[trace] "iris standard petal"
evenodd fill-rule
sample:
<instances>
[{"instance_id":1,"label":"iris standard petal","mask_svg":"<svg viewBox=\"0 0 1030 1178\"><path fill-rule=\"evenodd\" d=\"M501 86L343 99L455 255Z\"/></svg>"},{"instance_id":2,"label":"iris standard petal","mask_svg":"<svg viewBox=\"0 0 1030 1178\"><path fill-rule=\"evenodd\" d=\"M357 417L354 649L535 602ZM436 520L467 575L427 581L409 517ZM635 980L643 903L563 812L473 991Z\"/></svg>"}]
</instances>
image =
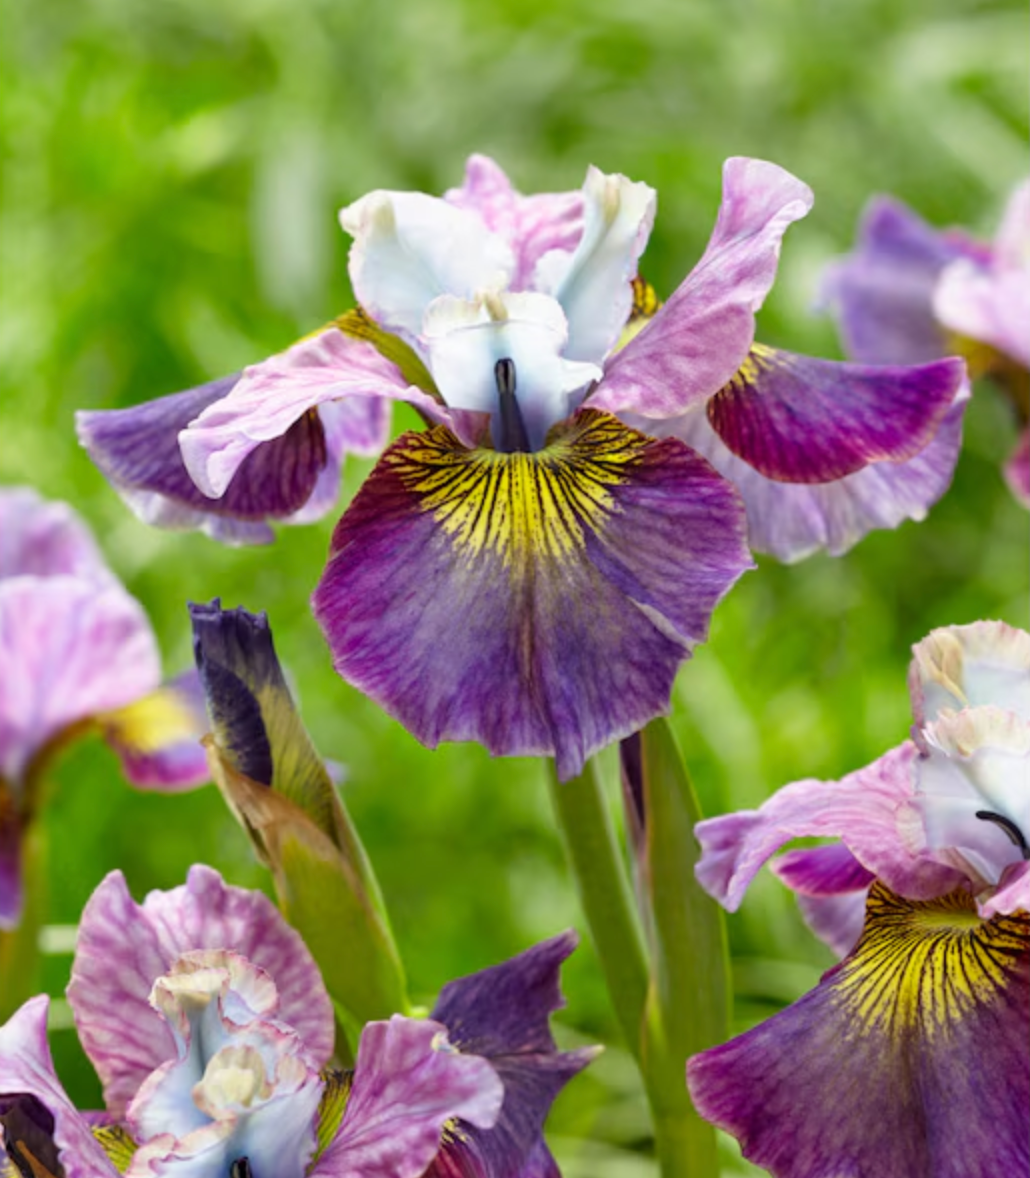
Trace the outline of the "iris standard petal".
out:
<instances>
[{"instance_id":1,"label":"iris standard petal","mask_svg":"<svg viewBox=\"0 0 1030 1178\"><path fill-rule=\"evenodd\" d=\"M487 1060L455 1051L448 1042L445 1028L437 1022L394 1017L387 1022L370 1022L362 1032L352 1086L339 1130L311 1170L311 1178L421 1178L438 1152L445 1127L457 1118L483 1130L495 1124L503 1098L503 1085Z\"/></svg>"},{"instance_id":2,"label":"iris standard petal","mask_svg":"<svg viewBox=\"0 0 1030 1178\"><path fill-rule=\"evenodd\" d=\"M516 264L511 246L499 235L491 232L478 214L459 208L443 199L419 193L376 190L339 212L341 227L355 239L350 250L349 271L356 299L379 325L415 344L418 338L425 309L434 298L446 294L468 299L481 289L506 289Z\"/></svg>"},{"instance_id":3,"label":"iris standard petal","mask_svg":"<svg viewBox=\"0 0 1030 1178\"><path fill-rule=\"evenodd\" d=\"M816 989L779 1014L736 1039L690 1059L687 1084L701 1114L738 1138L745 1156L779 1178L837 1178L842 1174L895 1178L994 1178L1025 1173L1030 1165L1030 1053L1030 915L983 920L978 919L972 897L963 889L923 904L902 899L877 883L871 890L865 931L853 954L827 974Z\"/></svg>"},{"instance_id":4,"label":"iris standard petal","mask_svg":"<svg viewBox=\"0 0 1030 1178\"><path fill-rule=\"evenodd\" d=\"M960 448L965 401L960 401L948 412L930 443L913 458L903 462L875 462L848 476L823 484L786 483L767 478L730 451L713 428L703 406L658 427L659 434L679 437L702 455L739 489L747 508L749 541L752 550L768 553L785 562L797 561L823 548L833 556L843 554L873 529L894 528L907 519L921 520L950 485Z\"/></svg>"},{"instance_id":5,"label":"iris standard petal","mask_svg":"<svg viewBox=\"0 0 1030 1178\"><path fill-rule=\"evenodd\" d=\"M722 202L713 235L700 262L652 319L608 364L604 381L589 399L593 408L640 414L651 419L681 416L691 405L707 399L728 383L742 365L754 340L754 318L774 280L782 238L789 225L808 213L813 200L810 188L785 170L762 160L731 158L724 165Z\"/></svg>"},{"instance_id":6,"label":"iris standard petal","mask_svg":"<svg viewBox=\"0 0 1030 1178\"><path fill-rule=\"evenodd\" d=\"M449 1137L425 1178L523 1178L528 1168L535 1173L549 1155L542 1135L544 1123L554 1098L569 1079L585 1067L596 1054L595 1048L559 1053L550 1030L549 1015L566 1004L560 990L560 966L576 946L577 938L571 931L548 940L499 965L447 983L429 1016L447 1027L449 1042L462 1052L488 1058L504 1084L504 1102L496 1126L485 1131L463 1126Z\"/></svg>"},{"instance_id":7,"label":"iris standard petal","mask_svg":"<svg viewBox=\"0 0 1030 1178\"><path fill-rule=\"evenodd\" d=\"M299 936L263 894L226 885L211 867L193 866L184 886L165 892L152 891L141 906L133 902L120 871L109 874L94 893L83 912L68 996L84 1047L104 1085L106 1104L114 1116L121 1116L144 1078L156 1067L175 1056L174 1042L163 1018L149 1004L152 986L185 951L230 948L264 970L274 982L280 997L278 1017L293 1027L319 1063L329 1059L334 1040L332 1007L313 959Z\"/></svg>"},{"instance_id":8,"label":"iris standard petal","mask_svg":"<svg viewBox=\"0 0 1030 1178\"><path fill-rule=\"evenodd\" d=\"M465 449L446 429L404 435L388 450L339 523L333 538L331 559L312 601L340 674L365 692L432 748L441 740L475 739L497 754L555 755L562 778L574 775L593 751L667 711L676 668L706 633L711 610L751 562L743 538L743 513L734 491L703 461L675 439L657 443L603 414L586 411L552 434L548 447L534 454Z\"/></svg>"},{"instance_id":9,"label":"iris standard petal","mask_svg":"<svg viewBox=\"0 0 1030 1178\"><path fill-rule=\"evenodd\" d=\"M332 326L260 364L246 368L230 392L204 409L178 435L185 468L202 493L215 499L232 494L241 473L256 463L273 479L275 514L287 515L300 509L312 494L328 457L324 428L317 410L322 402L354 398L361 403L353 408L349 426L359 452L370 453L373 441L383 437L387 422L380 400L402 399L433 412L437 407L432 398L407 384L397 367L382 356L368 340L353 338Z\"/></svg>"},{"instance_id":10,"label":"iris standard petal","mask_svg":"<svg viewBox=\"0 0 1030 1178\"><path fill-rule=\"evenodd\" d=\"M46 1035L46 1024L49 999L39 995L25 1003L0 1030L0 1170L4 1170L4 1162L17 1157L24 1165L24 1172L46 1178L51 1174L63 1174L63 1178L117 1178L117 1171L93 1136L87 1121L73 1106L56 1076Z\"/></svg>"},{"instance_id":11,"label":"iris standard petal","mask_svg":"<svg viewBox=\"0 0 1030 1178\"><path fill-rule=\"evenodd\" d=\"M30 487L0 487L0 579L18 575L47 576L69 574L106 583L114 579L84 522L66 502L44 500Z\"/></svg>"},{"instance_id":12,"label":"iris standard petal","mask_svg":"<svg viewBox=\"0 0 1030 1178\"><path fill-rule=\"evenodd\" d=\"M841 958L852 950L860 937L864 922L867 895L874 877L843 844L836 843L787 853L772 862L771 869L796 895L799 908L809 928Z\"/></svg>"},{"instance_id":13,"label":"iris standard petal","mask_svg":"<svg viewBox=\"0 0 1030 1178\"><path fill-rule=\"evenodd\" d=\"M965 364L960 359L947 359L916 367L860 366L802 356L755 344L737 374L707 402L708 419L726 446L766 478L794 483L826 483L853 473L876 461L900 462L915 456L929 443L965 384Z\"/></svg>"},{"instance_id":14,"label":"iris standard petal","mask_svg":"<svg viewBox=\"0 0 1030 1178\"><path fill-rule=\"evenodd\" d=\"M516 291L527 289L538 260L553 249L573 253L583 233L583 193L579 191L522 195L513 188L506 174L494 160L481 154L473 154L467 161L464 182L461 188L448 190L443 198L457 207L477 213L489 230L503 238L514 251L515 263L508 289Z\"/></svg>"},{"instance_id":15,"label":"iris standard petal","mask_svg":"<svg viewBox=\"0 0 1030 1178\"><path fill-rule=\"evenodd\" d=\"M960 885L965 878L960 871L915 854L902 840L895 816L900 805L910 800L915 792L914 768L919 756L916 746L908 741L870 765L835 782L803 780L781 788L757 811L742 811L702 821L694 828L703 852L695 873L703 888L729 910L736 911L751 880L764 863L789 840L802 837L838 837L866 869L908 895L924 899Z\"/></svg>"},{"instance_id":16,"label":"iris standard petal","mask_svg":"<svg viewBox=\"0 0 1030 1178\"><path fill-rule=\"evenodd\" d=\"M21 576L0 582L0 775L11 783L20 779L35 756L71 726L122 706L153 690L161 682L159 657L152 630L140 605L116 583L103 586L76 576L61 575L47 577Z\"/></svg>"}]
</instances>

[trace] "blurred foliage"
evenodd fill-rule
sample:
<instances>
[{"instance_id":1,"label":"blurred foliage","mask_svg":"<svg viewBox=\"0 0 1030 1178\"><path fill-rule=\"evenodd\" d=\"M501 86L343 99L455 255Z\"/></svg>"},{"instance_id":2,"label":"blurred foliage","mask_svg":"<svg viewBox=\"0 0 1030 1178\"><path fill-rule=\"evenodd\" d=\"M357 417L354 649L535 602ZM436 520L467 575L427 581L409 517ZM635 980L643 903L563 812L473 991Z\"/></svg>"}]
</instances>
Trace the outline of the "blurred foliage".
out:
<instances>
[{"instance_id":1,"label":"blurred foliage","mask_svg":"<svg viewBox=\"0 0 1030 1178\"><path fill-rule=\"evenodd\" d=\"M494 761L474 746L428 751L335 676L306 602L322 567L332 523L282 532L274 549L229 552L198 536L157 533L132 519L74 441L73 410L126 405L223 374L280 348L349 305L345 238L334 225L334 209L376 186L440 191L459 182L466 153L494 153L524 192L577 187L588 161L655 185L661 207L644 270L668 294L702 251L717 208L722 159L734 153L771 157L813 184L817 207L787 238L779 281L759 326L769 343L838 356L832 325L811 313L823 264L850 245L858 210L873 191L893 191L938 224L962 223L989 236L1007 191L1025 169L1027 16L1023 0L492 0L2 0L2 414L0 477L73 502L95 528L110 560L150 611L171 672L190 661L186 598L266 608L321 753L347 766L346 796L387 895L416 998L579 920L538 764ZM775 786L805 775L840 777L904 737L909 723L905 676L908 646L934 625L994 616L1026 625L1026 517L1007 496L997 468L1015 439L1005 408L986 387L975 395L955 486L926 523L872 536L846 557L783 568L763 560L716 613L711 640L681 673L673 717L707 813L760 802ZM268 886L213 788L175 799L132 793L104 747L86 743L69 752L56 771L49 814L52 922L72 924L102 874L120 866L136 894L179 884L190 861L208 860L239 884ZM568 1176L645 1174L648 1122L627 1057L615 1048L562 1098L551 1123ZM811 985L830 958L804 929L785 890L763 878L731 925L739 1026L767 1014ZM566 970L565 1038L618 1040L592 953L585 944ZM57 1033L56 1058L74 1096L95 1102L99 1092L69 1032ZM49 988L60 994L70 962L61 955L47 960ZM350 496L368 467L354 461L344 474Z\"/></svg>"}]
</instances>

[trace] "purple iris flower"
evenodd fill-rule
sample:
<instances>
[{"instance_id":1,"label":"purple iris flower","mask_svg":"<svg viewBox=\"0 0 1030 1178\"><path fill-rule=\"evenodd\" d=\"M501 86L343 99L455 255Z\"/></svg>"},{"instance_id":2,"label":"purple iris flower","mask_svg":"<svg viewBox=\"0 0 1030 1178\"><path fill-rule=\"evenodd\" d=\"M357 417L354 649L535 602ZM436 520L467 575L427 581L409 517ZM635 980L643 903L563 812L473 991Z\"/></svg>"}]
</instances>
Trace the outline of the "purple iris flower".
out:
<instances>
[{"instance_id":1,"label":"purple iris flower","mask_svg":"<svg viewBox=\"0 0 1030 1178\"><path fill-rule=\"evenodd\" d=\"M870 529L922 516L951 474L929 461L912 478L883 477L909 459L918 464L962 391L964 367L957 359L911 368L875 368L808 359L754 343L755 314L773 283L782 235L812 204L810 189L783 169L764 161L731 158L725 166L722 208L702 260L663 307L636 273L654 218L655 194L648 186L590 168L582 192L520 196L494 162L474 155L462 187L439 199L418 193L373 191L340 213L353 240L349 273L362 310L246 372L184 424L174 454L214 509L230 510L236 482L273 444L292 454L290 474L315 473L304 447L286 448L287 433L325 408L358 398L408 401L431 427L404 435L389 447L338 525L314 606L341 675L376 700L426 744L473 738L497 754L554 755L562 778L576 773L590 753L668 710L673 675L706 633L713 607L751 564L748 545L791 560L821 547L840 553ZM83 421L82 440L116 486L141 488L119 422L156 453L169 451L167 424L159 403Z\"/></svg>"},{"instance_id":2,"label":"purple iris flower","mask_svg":"<svg viewBox=\"0 0 1030 1178\"><path fill-rule=\"evenodd\" d=\"M146 615L105 564L86 526L66 503L44 501L30 488L0 488L0 849L0 928L12 927L19 922L22 904L20 853L22 838L37 808L45 770L60 747L85 731L98 730L119 754L126 779L142 788L168 790L190 788L209 780L205 753L199 742L207 727L199 678L192 672L162 687L159 651Z\"/></svg>"},{"instance_id":3,"label":"purple iris flower","mask_svg":"<svg viewBox=\"0 0 1030 1178\"><path fill-rule=\"evenodd\" d=\"M840 842L787 853L776 864L777 875L798 892L813 928L844 957L811 993L758 1027L689 1061L688 1085L699 1112L740 1139L745 1155L781 1178L828 1178L845 1173L883 1178L992 1178L1026 1173L1030 1164L1030 715L1030 635L995 621L935 630L915 647L909 680L915 718L911 739L840 782L801 781L783 788L759 809L706 820L695 828L703 853L696 872L704 888L733 911L761 865L791 838L833 836Z\"/></svg>"},{"instance_id":4,"label":"purple iris flower","mask_svg":"<svg viewBox=\"0 0 1030 1178\"><path fill-rule=\"evenodd\" d=\"M993 243L981 243L960 230L936 231L903 204L889 197L875 197L864 213L855 250L833 266L827 278L826 297L835 312L847 352L864 363L921 363L957 350L968 359L971 376L987 376L1009 394L1023 429L1017 447L1003 468L1010 487L1019 502L1030 507L1030 334L1025 326L1030 320L1030 181L1025 181L1012 192ZM960 439L958 418L941 430L934 445L957 451Z\"/></svg>"},{"instance_id":5,"label":"purple iris flower","mask_svg":"<svg viewBox=\"0 0 1030 1178\"><path fill-rule=\"evenodd\" d=\"M334 1042L333 1007L305 943L263 894L227 886L214 869L192 867L185 886L134 903L119 872L105 878L84 910L68 994L82 1043L104 1086L106 1114L81 1114L70 1104L53 1071L45 1036L47 998L32 999L0 1031L0 1165L9 1160L16 1175L94 1178L166 1176L180 1178L419 1178L424 1174L470 1178L537 1178L558 1173L542 1139L542 1124L556 1092L594 1053L557 1053L548 1028L548 1015L561 1004L557 970L576 942L566 933L503 964L446 986L428 1021L395 1017L365 1025L352 1074L328 1067Z\"/></svg>"}]
</instances>

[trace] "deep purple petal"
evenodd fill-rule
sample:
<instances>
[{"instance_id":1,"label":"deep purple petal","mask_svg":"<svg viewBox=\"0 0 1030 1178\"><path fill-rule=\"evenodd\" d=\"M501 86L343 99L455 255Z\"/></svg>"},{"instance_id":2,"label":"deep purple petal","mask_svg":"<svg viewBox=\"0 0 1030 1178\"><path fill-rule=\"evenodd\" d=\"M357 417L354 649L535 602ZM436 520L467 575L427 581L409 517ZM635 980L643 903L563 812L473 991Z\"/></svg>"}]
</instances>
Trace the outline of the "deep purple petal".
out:
<instances>
[{"instance_id":1,"label":"deep purple petal","mask_svg":"<svg viewBox=\"0 0 1030 1178\"><path fill-rule=\"evenodd\" d=\"M102 586L76 576L59 575L47 577L18 576L0 582L0 770L0 776L17 783L34 756L72 725L123 706L154 689L160 681L159 657L152 631L141 606L117 583Z\"/></svg>"},{"instance_id":2,"label":"deep purple petal","mask_svg":"<svg viewBox=\"0 0 1030 1178\"><path fill-rule=\"evenodd\" d=\"M504 1082L504 1101L497 1125L488 1131L465 1127L446 1142L426 1178L520 1178L530 1166L542 1164L542 1129L552 1103L564 1084L584 1067L596 1053L592 1050L559 1053L549 1028L549 1014L565 1005L560 988L560 966L576 946L577 937L571 931L548 940L497 966L449 983L441 992L430 1017L447 1027L449 1040L459 1051L488 1058Z\"/></svg>"},{"instance_id":3,"label":"deep purple petal","mask_svg":"<svg viewBox=\"0 0 1030 1178\"><path fill-rule=\"evenodd\" d=\"M603 415L587 411L556 432L548 448L533 455L466 449L445 429L404 435L388 450L336 528L329 565L312 601L340 674L378 702L431 748L442 740L476 739L496 754L555 755L562 778L573 775L593 751L666 711L675 670L704 636L713 607L751 562L743 542L743 515L733 490L702 460L677 441L656 442Z\"/></svg>"},{"instance_id":4,"label":"deep purple petal","mask_svg":"<svg viewBox=\"0 0 1030 1178\"><path fill-rule=\"evenodd\" d=\"M726 446L766 478L793 483L825 483L842 478L874 462L889 461L896 463L914 457L929 443L965 382L965 362L954 358L919 367L897 368L861 366L806 357L755 345L738 374L707 403L708 419Z\"/></svg>"},{"instance_id":5,"label":"deep purple petal","mask_svg":"<svg viewBox=\"0 0 1030 1178\"><path fill-rule=\"evenodd\" d=\"M945 333L933 315L933 291L942 270L949 262L972 252L959 237L937 231L896 200L883 196L872 199L863 215L854 252L835 263L828 272L823 294L837 318L846 353L860 362L871 364L916 364L931 361L946 353Z\"/></svg>"},{"instance_id":6,"label":"deep purple petal","mask_svg":"<svg viewBox=\"0 0 1030 1178\"><path fill-rule=\"evenodd\" d=\"M798 904L808 927L839 956L843 957L853 949L859 938L864 924L866 901L870 885L875 878L842 843L789 852L772 862L771 869L785 884L797 893Z\"/></svg>"},{"instance_id":7,"label":"deep purple petal","mask_svg":"<svg viewBox=\"0 0 1030 1178\"><path fill-rule=\"evenodd\" d=\"M1024 429L1015 449L1005 464L1004 473L1007 484L1019 503L1030 509L1030 427Z\"/></svg>"},{"instance_id":8,"label":"deep purple petal","mask_svg":"<svg viewBox=\"0 0 1030 1178\"><path fill-rule=\"evenodd\" d=\"M703 851L696 873L700 884L729 910L736 911L751 880L764 863L787 842L800 837L839 837L864 868L914 899L931 897L965 882L962 873L911 852L901 836L896 817L899 806L911 798L915 789L913 765L919 756L915 745L908 741L871 764L835 783L808 779L780 788L758 811L743 811L701 821L694 829Z\"/></svg>"},{"instance_id":9,"label":"deep purple petal","mask_svg":"<svg viewBox=\"0 0 1030 1178\"><path fill-rule=\"evenodd\" d=\"M791 223L806 215L813 201L810 188L777 165L758 160L732 157L723 168L723 198L713 235L700 262L642 331L609 361L604 379L588 401L591 406L615 412L627 411L651 418L672 418L711 396L729 382L744 361L754 339L754 317L774 281L783 234Z\"/></svg>"},{"instance_id":10,"label":"deep purple petal","mask_svg":"<svg viewBox=\"0 0 1030 1178\"><path fill-rule=\"evenodd\" d=\"M387 1022L369 1022L362 1032L352 1087L338 1133L312 1169L312 1178L421 1178L439 1150L444 1126L456 1118L484 1130L496 1122L504 1092L497 1074L485 1059L457 1052L448 1044L445 1030L438 1022L393 1017Z\"/></svg>"},{"instance_id":11,"label":"deep purple petal","mask_svg":"<svg viewBox=\"0 0 1030 1178\"><path fill-rule=\"evenodd\" d=\"M45 576L69 574L105 583L114 579L87 526L66 502L43 500L31 487L1 487L0 492L0 578L22 575Z\"/></svg>"},{"instance_id":12,"label":"deep purple petal","mask_svg":"<svg viewBox=\"0 0 1030 1178\"><path fill-rule=\"evenodd\" d=\"M1028 1173L1030 1158L1030 917L999 918L987 925L976 921L972 898L962 891L926 904L909 903L874 884L865 931L853 954L827 974L816 989L752 1031L690 1059L687 1075L691 1094L701 1114L738 1138L745 1156L779 1178L838 1178L843 1174L873 1178L990 1178Z\"/></svg>"},{"instance_id":13,"label":"deep purple petal","mask_svg":"<svg viewBox=\"0 0 1030 1178\"><path fill-rule=\"evenodd\" d=\"M753 550L768 553L785 562L797 561L823 548L832 555L843 554L873 529L896 527L907 519L922 520L951 483L960 447L965 400L951 408L932 440L919 454L905 462L877 462L839 480L823 484L791 484L768 479L729 450L712 427L702 407L661 426L661 433L679 437L709 460L715 468L738 487L747 508L749 543Z\"/></svg>"},{"instance_id":14,"label":"deep purple petal","mask_svg":"<svg viewBox=\"0 0 1030 1178\"><path fill-rule=\"evenodd\" d=\"M8 1150L17 1149L20 1137L42 1163L56 1160L47 1154L50 1137L55 1147L65 1178L117 1178L117 1171L93 1136L88 1123L75 1109L55 1074L46 1034L46 1023L49 998L39 995L25 1003L0 1029L0 1121L5 1127L0 1139L0 1172L5 1168L4 1138Z\"/></svg>"},{"instance_id":15,"label":"deep purple petal","mask_svg":"<svg viewBox=\"0 0 1030 1178\"><path fill-rule=\"evenodd\" d=\"M271 902L260 893L226 885L213 868L193 866L185 885L167 892L152 891L141 906L133 902L121 872L111 872L97 888L83 912L68 994L81 1040L104 1085L107 1107L120 1118L146 1076L177 1053L165 1020L148 1003L152 985L185 952L198 949L230 949L266 971L278 990L280 1002L276 1016L296 1031L313 1057L322 1063L331 1056L334 1038L332 1007L318 971L301 937L289 926Z\"/></svg>"}]
</instances>

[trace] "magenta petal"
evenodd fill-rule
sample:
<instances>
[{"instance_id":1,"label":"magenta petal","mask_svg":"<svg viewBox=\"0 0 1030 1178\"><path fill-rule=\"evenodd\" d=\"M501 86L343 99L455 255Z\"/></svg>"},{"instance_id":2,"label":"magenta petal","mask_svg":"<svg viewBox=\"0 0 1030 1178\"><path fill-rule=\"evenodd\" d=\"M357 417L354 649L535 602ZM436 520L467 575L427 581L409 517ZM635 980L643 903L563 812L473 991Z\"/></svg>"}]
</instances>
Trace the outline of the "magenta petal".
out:
<instances>
[{"instance_id":1,"label":"magenta petal","mask_svg":"<svg viewBox=\"0 0 1030 1178\"><path fill-rule=\"evenodd\" d=\"M732 157L724 166L722 203L712 237L700 262L644 329L609 361L604 380L588 401L590 406L615 412L629 411L650 418L674 418L724 387L741 367L754 339L754 317L774 281L783 234L791 223L806 215L812 204L811 190L779 166L759 160Z\"/></svg>"},{"instance_id":2,"label":"magenta petal","mask_svg":"<svg viewBox=\"0 0 1030 1178\"><path fill-rule=\"evenodd\" d=\"M332 1007L317 968L301 938L287 923L271 902L260 893L226 885L216 871L204 866L193 866L185 885L167 892L152 891L141 906L133 902L121 872L111 872L97 888L83 912L68 994L81 1040L104 1085L106 1105L115 1117L121 1117L146 1075L177 1054L165 1020L148 1003L152 985L185 952L198 949L230 949L266 971L279 993L278 1019L294 1028L317 1063L325 1063L332 1051L334 1036Z\"/></svg>"},{"instance_id":3,"label":"magenta petal","mask_svg":"<svg viewBox=\"0 0 1030 1178\"><path fill-rule=\"evenodd\" d=\"M909 904L876 885L871 894L866 929L853 954L824 976L817 988L784 1011L741 1036L690 1059L686 1075L693 1100L702 1115L738 1138L745 1156L780 1178L1000 1178L1030 1171L1030 929L1027 917L976 924L970 896L960 892L926 905Z\"/></svg>"},{"instance_id":4,"label":"magenta petal","mask_svg":"<svg viewBox=\"0 0 1030 1178\"><path fill-rule=\"evenodd\" d=\"M14 808L13 800L5 792L5 787L0 782L0 930L16 928L20 921L24 900L21 878L21 848L23 833L21 820Z\"/></svg>"},{"instance_id":5,"label":"magenta petal","mask_svg":"<svg viewBox=\"0 0 1030 1178\"><path fill-rule=\"evenodd\" d=\"M40 1161L46 1161L43 1151L48 1137L52 1137L65 1178L117 1178L117 1171L93 1136L87 1121L73 1106L55 1074L46 1034L46 1023L49 998L39 995L25 1003L0 1029L0 1121L6 1121L20 1096L23 1112L40 1131L39 1136L33 1135L33 1144L38 1144ZM4 1146L0 1143L0 1171L4 1171L6 1160ZM8 1150L12 1149L12 1141L7 1139Z\"/></svg>"},{"instance_id":6,"label":"magenta petal","mask_svg":"<svg viewBox=\"0 0 1030 1178\"><path fill-rule=\"evenodd\" d=\"M728 909L735 912L756 872L785 843L799 837L835 837L841 840L862 866L902 893L916 899L937 895L964 882L962 873L910 852L899 833L896 814L900 805L912 797L914 791L913 764L919 755L915 745L908 741L871 764L835 783L808 779L781 788L758 811L744 811L702 821L694 828L703 852L695 873L702 886Z\"/></svg>"},{"instance_id":7,"label":"magenta petal","mask_svg":"<svg viewBox=\"0 0 1030 1178\"><path fill-rule=\"evenodd\" d=\"M68 574L109 583L113 578L87 526L67 503L43 500L31 487L1 487L0 492L0 579L20 575L48 576Z\"/></svg>"},{"instance_id":8,"label":"magenta petal","mask_svg":"<svg viewBox=\"0 0 1030 1178\"><path fill-rule=\"evenodd\" d=\"M1030 508L1030 428L1024 428L1015 449L1005 464L1004 473L1007 484L1018 502L1024 506Z\"/></svg>"},{"instance_id":9,"label":"magenta petal","mask_svg":"<svg viewBox=\"0 0 1030 1178\"><path fill-rule=\"evenodd\" d=\"M942 360L921 367L895 368L860 366L800 356L756 345L738 374L707 403L709 421L729 449L767 478L794 483L826 483L853 473L876 461L899 462L914 457L931 439L965 383L965 364L959 359Z\"/></svg>"},{"instance_id":10,"label":"magenta petal","mask_svg":"<svg viewBox=\"0 0 1030 1178\"><path fill-rule=\"evenodd\" d=\"M448 1043L445 1028L438 1023L394 1016L387 1022L370 1022L362 1032L351 1091L338 1133L312 1169L312 1178L421 1178L439 1150L444 1127L456 1118L485 1130L496 1121L503 1098L503 1085L487 1060L458 1052Z\"/></svg>"},{"instance_id":11,"label":"magenta petal","mask_svg":"<svg viewBox=\"0 0 1030 1178\"><path fill-rule=\"evenodd\" d=\"M312 601L340 674L384 707L431 748L442 740L477 740L496 754L555 755L562 778L576 774L589 754L667 711L675 670L705 635L711 610L751 562L742 538L742 514L734 491L680 442L650 440L603 414L580 413L544 450L532 455L465 449L444 429L402 436L386 453L336 528L330 561Z\"/></svg>"},{"instance_id":12,"label":"magenta petal","mask_svg":"<svg viewBox=\"0 0 1030 1178\"><path fill-rule=\"evenodd\" d=\"M842 843L789 852L771 864L773 872L789 887L797 893L798 904L808 927L839 956L843 957L853 949L859 938L864 923L867 894L874 877Z\"/></svg>"}]
</instances>

